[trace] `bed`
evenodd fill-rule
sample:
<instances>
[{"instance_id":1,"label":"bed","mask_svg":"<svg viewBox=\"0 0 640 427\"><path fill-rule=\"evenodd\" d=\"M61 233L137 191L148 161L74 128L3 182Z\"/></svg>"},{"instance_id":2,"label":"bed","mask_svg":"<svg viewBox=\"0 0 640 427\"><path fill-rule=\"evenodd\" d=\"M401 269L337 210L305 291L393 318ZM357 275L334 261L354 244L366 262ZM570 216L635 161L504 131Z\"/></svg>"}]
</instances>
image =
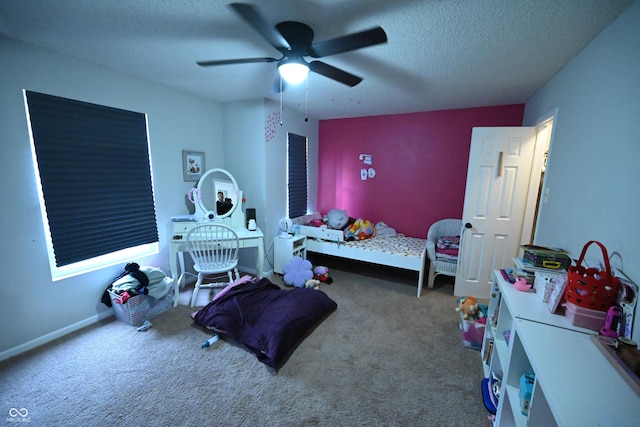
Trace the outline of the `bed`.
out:
<instances>
[{"instance_id":1,"label":"bed","mask_svg":"<svg viewBox=\"0 0 640 427\"><path fill-rule=\"evenodd\" d=\"M283 289L266 278L257 278L250 276L243 276L220 291L208 305L192 315L193 320L198 324L225 336L243 345L263 363L277 371L281 368L300 343L337 308L337 304L322 291L310 288Z\"/></svg>"},{"instance_id":2,"label":"bed","mask_svg":"<svg viewBox=\"0 0 640 427\"><path fill-rule=\"evenodd\" d=\"M329 228L325 226L318 227L306 225L311 217L307 216L297 220L299 233L307 236L306 247L307 251L386 266L414 271L418 273L417 297L420 298L422 291L426 261L426 239L396 235L378 235L374 237L362 240L344 241L343 231Z\"/></svg>"}]
</instances>

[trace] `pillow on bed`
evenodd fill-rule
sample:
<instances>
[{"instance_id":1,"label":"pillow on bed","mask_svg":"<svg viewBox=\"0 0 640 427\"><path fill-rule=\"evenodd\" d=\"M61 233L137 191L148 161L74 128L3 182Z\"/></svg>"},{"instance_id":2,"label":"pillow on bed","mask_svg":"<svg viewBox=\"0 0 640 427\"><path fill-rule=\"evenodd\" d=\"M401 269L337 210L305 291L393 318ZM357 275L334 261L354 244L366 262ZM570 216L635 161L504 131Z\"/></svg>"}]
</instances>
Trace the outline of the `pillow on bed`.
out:
<instances>
[{"instance_id":1,"label":"pillow on bed","mask_svg":"<svg viewBox=\"0 0 640 427\"><path fill-rule=\"evenodd\" d=\"M276 370L280 369L297 346L331 313L337 308L337 304L322 291L309 288L296 288L289 290L282 289L265 278L228 288L222 297L216 299L195 314L193 318L196 323L213 329L246 346L262 362Z\"/></svg>"},{"instance_id":2,"label":"pillow on bed","mask_svg":"<svg viewBox=\"0 0 640 427\"><path fill-rule=\"evenodd\" d=\"M328 226L333 229L344 229L347 225L349 221L349 217L345 210L337 209L331 209L328 213L326 217L326 221Z\"/></svg>"}]
</instances>

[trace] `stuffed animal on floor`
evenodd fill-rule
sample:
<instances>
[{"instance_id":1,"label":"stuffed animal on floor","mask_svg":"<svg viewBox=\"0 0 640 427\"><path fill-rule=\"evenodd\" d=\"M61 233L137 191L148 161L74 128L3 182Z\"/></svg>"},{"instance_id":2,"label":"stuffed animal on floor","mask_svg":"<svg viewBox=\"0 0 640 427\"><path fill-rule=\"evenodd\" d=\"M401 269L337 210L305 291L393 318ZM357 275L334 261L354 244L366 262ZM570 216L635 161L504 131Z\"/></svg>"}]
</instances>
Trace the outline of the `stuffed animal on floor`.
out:
<instances>
[{"instance_id":1,"label":"stuffed animal on floor","mask_svg":"<svg viewBox=\"0 0 640 427\"><path fill-rule=\"evenodd\" d=\"M462 318L466 320L474 320L485 317L483 313L480 309L480 306L474 296L468 296L461 298L458 302L458 306L455 310L462 314Z\"/></svg>"},{"instance_id":2,"label":"stuffed animal on floor","mask_svg":"<svg viewBox=\"0 0 640 427\"><path fill-rule=\"evenodd\" d=\"M320 281L316 279L310 279L305 282L305 286L303 287L308 288L319 289Z\"/></svg>"},{"instance_id":3,"label":"stuffed animal on floor","mask_svg":"<svg viewBox=\"0 0 640 427\"><path fill-rule=\"evenodd\" d=\"M333 280L329 275L329 271L328 267L322 266L318 266L313 269L314 275L314 279L315 279L322 283L330 284L334 281Z\"/></svg>"},{"instance_id":4,"label":"stuffed animal on floor","mask_svg":"<svg viewBox=\"0 0 640 427\"><path fill-rule=\"evenodd\" d=\"M302 259L300 256L295 257L283 267L284 279L284 284L288 286L293 286L299 288L301 288L305 286L306 281L313 278L314 274L312 270L312 265L310 261Z\"/></svg>"}]
</instances>

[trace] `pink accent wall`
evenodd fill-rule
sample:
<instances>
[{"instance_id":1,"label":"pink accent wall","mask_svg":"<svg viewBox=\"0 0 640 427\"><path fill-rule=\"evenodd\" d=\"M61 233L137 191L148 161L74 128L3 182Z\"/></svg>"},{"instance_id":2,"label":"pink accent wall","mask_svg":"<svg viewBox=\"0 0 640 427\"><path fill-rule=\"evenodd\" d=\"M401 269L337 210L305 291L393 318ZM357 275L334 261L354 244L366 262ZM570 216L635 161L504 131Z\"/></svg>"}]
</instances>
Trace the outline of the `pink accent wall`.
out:
<instances>
[{"instance_id":1,"label":"pink accent wall","mask_svg":"<svg viewBox=\"0 0 640 427\"><path fill-rule=\"evenodd\" d=\"M425 238L430 224L442 218L461 218L463 206L471 134L474 127L522 126L525 104L475 108L319 121L318 192L317 208L323 215L333 208L346 209L350 217L367 219L375 223L382 221L399 232L409 236ZM364 167L375 169L375 177L361 180L361 171ZM366 165L360 158L360 154L372 155L372 165Z\"/></svg>"}]
</instances>

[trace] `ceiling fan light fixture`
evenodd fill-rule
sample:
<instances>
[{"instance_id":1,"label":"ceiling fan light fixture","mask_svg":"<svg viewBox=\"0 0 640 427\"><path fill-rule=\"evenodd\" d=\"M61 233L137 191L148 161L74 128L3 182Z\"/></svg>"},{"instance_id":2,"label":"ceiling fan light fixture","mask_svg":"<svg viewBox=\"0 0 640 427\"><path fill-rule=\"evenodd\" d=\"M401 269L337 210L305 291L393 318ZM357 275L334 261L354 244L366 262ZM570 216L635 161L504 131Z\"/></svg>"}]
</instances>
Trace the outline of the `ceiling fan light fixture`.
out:
<instances>
[{"instance_id":1,"label":"ceiling fan light fixture","mask_svg":"<svg viewBox=\"0 0 640 427\"><path fill-rule=\"evenodd\" d=\"M302 82L308 77L309 69L307 65L301 62L294 60L290 60L281 62L278 66L278 70L280 75L287 83L294 84L298 84Z\"/></svg>"}]
</instances>

